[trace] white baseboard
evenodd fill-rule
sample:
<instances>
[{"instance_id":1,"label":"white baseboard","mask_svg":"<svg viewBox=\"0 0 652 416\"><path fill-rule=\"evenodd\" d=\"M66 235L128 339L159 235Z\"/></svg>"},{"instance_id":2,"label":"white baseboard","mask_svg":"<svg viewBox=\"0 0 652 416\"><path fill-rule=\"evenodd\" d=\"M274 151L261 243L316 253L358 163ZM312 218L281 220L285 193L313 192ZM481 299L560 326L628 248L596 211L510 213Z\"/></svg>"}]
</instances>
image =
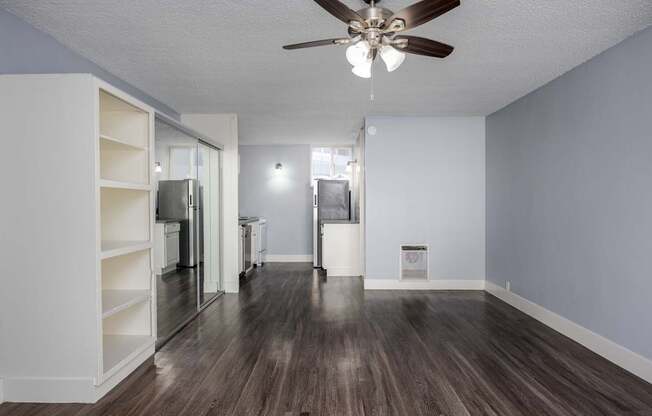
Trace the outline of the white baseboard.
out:
<instances>
[{"instance_id":1,"label":"white baseboard","mask_svg":"<svg viewBox=\"0 0 652 416\"><path fill-rule=\"evenodd\" d=\"M282 262L295 263L308 262L313 263L313 254L299 255L277 255L267 254L265 261L269 263L278 263Z\"/></svg>"},{"instance_id":2,"label":"white baseboard","mask_svg":"<svg viewBox=\"0 0 652 416\"><path fill-rule=\"evenodd\" d=\"M74 377L5 377L3 384L3 399L8 402L25 403L79 403L90 404L95 403L109 392L144 362L154 355L154 344L138 355L128 364L115 374L106 380L101 385L97 386L94 378Z\"/></svg>"},{"instance_id":3,"label":"white baseboard","mask_svg":"<svg viewBox=\"0 0 652 416\"><path fill-rule=\"evenodd\" d=\"M608 360L652 384L652 361L594 332L535 303L530 301L491 282L486 281L486 291L537 320L575 341Z\"/></svg>"},{"instance_id":4,"label":"white baseboard","mask_svg":"<svg viewBox=\"0 0 652 416\"><path fill-rule=\"evenodd\" d=\"M225 293L228 293L235 294L239 293L239 280L235 280L237 281L225 281L224 284L224 289Z\"/></svg>"},{"instance_id":5,"label":"white baseboard","mask_svg":"<svg viewBox=\"0 0 652 416\"><path fill-rule=\"evenodd\" d=\"M359 268L346 268L348 267L341 268L337 268L329 267L326 271L328 277L359 277L361 274Z\"/></svg>"},{"instance_id":6,"label":"white baseboard","mask_svg":"<svg viewBox=\"0 0 652 416\"><path fill-rule=\"evenodd\" d=\"M24 403L94 403L97 401L96 394L96 389L93 378L40 378L18 377L7 377L4 381L4 398L7 402Z\"/></svg>"},{"instance_id":7,"label":"white baseboard","mask_svg":"<svg viewBox=\"0 0 652 416\"><path fill-rule=\"evenodd\" d=\"M427 280L423 281L415 280L374 279L364 279L364 289L367 290L479 290L481 291L485 289L485 280Z\"/></svg>"},{"instance_id":8,"label":"white baseboard","mask_svg":"<svg viewBox=\"0 0 652 416\"><path fill-rule=\"evenodd\" d=\"M95 395L94 402L96 402L107 394L121 382L155 354L155 346L153 343L149 348L145 349L126 365L108 379L106 380L100 385L95 387Z\"/></svg>"}]
</instances>

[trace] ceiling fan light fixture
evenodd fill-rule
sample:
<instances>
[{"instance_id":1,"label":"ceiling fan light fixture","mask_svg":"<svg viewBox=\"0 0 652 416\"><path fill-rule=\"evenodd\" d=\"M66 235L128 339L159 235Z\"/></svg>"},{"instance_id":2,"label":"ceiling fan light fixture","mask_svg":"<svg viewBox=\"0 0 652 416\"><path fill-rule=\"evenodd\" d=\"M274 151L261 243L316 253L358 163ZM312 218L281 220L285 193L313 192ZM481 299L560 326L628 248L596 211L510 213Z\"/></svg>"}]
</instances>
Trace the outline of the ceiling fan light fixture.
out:
<instances>
[{"instance_id":1,"label":"ceiling fan light fixture","mask_svg":"<svg viewBox=\"0 0 652 416\"><path fill-rule=\"evenodd\" d=\"M406 58L406 54L389 45L383 45L380 50L380 55L386 66L388 72L392 72L399 68Z\"/></svg>"},{"instance_id":2,"label":"ceiling fan light fixture","mask_svg":"<svg viewBox=\"0 0 652 416\"><path fill-rule=\"evenodd\" d=\"M360 41L348 47L346 51L346 57L349 63L354 67L371 61L370 56L370 44L366 41Z\"/></svg>"},{"instance_id":3,"label":"ceiling fan light fixture","mask_svg":"<svg viewBox=\"0 0 652 416\"><path fill-rule=\"evenodd\" d=\"M370 59L369 61L355 66L352 69L353 74L354 74L359 77L364 78L371 78L371 74L372 62Z\"/></svg>"}]
</instances>

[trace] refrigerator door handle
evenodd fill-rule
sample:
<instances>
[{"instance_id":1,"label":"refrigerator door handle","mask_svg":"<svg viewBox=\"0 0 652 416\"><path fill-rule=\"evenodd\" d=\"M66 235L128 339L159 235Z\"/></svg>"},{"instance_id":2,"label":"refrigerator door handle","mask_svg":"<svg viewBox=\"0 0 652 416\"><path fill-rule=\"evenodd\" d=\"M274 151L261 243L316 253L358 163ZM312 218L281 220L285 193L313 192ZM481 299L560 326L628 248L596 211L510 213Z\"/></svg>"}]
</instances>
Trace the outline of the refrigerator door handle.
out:
<instances>
[{"instance_id":1,"label":"refrigerator door handle","mask_svg":"<svg viewBox=\"0 0 652 416\"><path fill-rule=\"evenodd\" d=\"M192 194L190 194L189 197L189 206L192 207L193 205L192 198Z\"/></svg>"}]
</instances>

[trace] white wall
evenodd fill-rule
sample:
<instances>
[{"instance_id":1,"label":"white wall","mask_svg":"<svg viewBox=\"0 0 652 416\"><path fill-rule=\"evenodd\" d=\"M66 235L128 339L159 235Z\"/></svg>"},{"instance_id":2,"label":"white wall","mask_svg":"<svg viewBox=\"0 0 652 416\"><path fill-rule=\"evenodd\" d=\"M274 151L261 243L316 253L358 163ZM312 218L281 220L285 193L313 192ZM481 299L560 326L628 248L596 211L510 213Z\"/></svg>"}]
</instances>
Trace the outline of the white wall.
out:
<instances>
[{"instance_id":1,"label":"white wall","mask_svg":"<svg viewBox=\"0 0 652 416\"><path fill-rule=\"evenodd\" d=\"M400 278L399 261L399 250L401 244L428 244L430 248L430 276L431 280L456 281L472 281L478 284L458 283L466 288L483 288L485 273L485 119L481 117L368 117L366 121L365 166L365 180L366 276L365 287L370 288L374 285L367 280L396 280ZM375 136L368 133L372 125L376 131Z\"/></svg>"},{"instance_id":2,"label":"white wall","mask_svg":"<svg viewBox=\"0 0 652 416\"><path fill-rule=\"evenodd\" d=\"M238 144L238 120L236 114L184 114L181 118L183 123L198 131L207 135L224 146L223 159L223 236L222 240L223 254L223 288L228 293L237 293L239 289L238 251L239 233L238 183L239 167Z\"/></svg>"}]
</instances>

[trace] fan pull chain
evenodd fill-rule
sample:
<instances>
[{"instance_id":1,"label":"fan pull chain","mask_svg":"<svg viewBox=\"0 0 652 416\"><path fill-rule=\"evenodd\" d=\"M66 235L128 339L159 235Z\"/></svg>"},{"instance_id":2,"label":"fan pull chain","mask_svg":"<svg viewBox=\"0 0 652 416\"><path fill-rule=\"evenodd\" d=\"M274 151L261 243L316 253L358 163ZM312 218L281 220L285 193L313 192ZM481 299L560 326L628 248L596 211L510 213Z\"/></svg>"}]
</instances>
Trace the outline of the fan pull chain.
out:
<instances>
[{"instance_id":1,"label":"fan pull chain","mask_svg":"<svg viewBox=\"0 0 652 416\"><path fill-rule=\"evenodd\" d=\"M373 64L372 62L370 73L371 71L370 84L370 101L373 102L375 98L374 89L374 77Z\"/></svg>"}]
</instances>

